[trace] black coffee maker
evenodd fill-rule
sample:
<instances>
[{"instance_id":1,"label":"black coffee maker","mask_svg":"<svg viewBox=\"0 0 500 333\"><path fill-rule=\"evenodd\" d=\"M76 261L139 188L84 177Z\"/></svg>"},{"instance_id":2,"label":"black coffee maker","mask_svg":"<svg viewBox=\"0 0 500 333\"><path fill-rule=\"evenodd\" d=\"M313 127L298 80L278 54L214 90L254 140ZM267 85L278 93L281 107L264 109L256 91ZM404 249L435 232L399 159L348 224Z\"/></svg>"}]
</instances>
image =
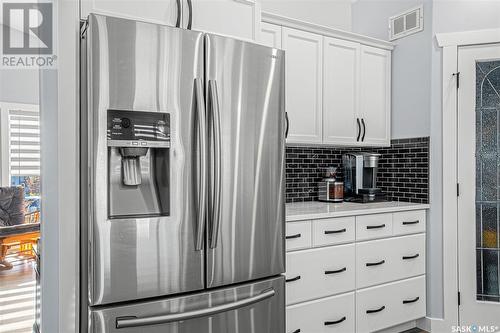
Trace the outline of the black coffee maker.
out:
<instances>
[{"instance_id":1,"label":"black coffee maker","mask_svg":"<svg viewBox=\"0 0 500 333\"><path fill-rule=\"evenodd\" d=\"M344 182L345 190L345 201L358 202L365 203L379 201L387 201L387 197L377 185L377 179L378 165L380 154L376 153L360 152L348 153L343 155Z\"/></svg>"}]
</instances>

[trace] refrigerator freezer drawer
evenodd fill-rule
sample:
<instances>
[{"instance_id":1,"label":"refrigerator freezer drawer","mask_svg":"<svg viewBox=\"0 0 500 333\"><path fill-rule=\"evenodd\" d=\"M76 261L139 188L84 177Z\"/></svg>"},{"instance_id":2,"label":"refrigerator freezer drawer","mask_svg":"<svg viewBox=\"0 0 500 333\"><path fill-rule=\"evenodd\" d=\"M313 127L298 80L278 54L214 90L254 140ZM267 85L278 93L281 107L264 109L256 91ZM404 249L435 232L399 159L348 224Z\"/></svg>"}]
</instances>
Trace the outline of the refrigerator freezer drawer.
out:
<instances>
[{"instance_id":1,"label":"refrigerator freezer drawer","mask_svg":"<svg viewBox=\"0 0 500 333\"><path fill-rule=\"evenodd\" d=\"M91 310L91 333L108 333L112 332L129 333L133 332L150 333L203 333L207 332L228 333L285 333L284 317L285 305L284 276L274 278L253 283L180 297L176 297L115 307L108 307Z\"/></svg>"}]
</instances>

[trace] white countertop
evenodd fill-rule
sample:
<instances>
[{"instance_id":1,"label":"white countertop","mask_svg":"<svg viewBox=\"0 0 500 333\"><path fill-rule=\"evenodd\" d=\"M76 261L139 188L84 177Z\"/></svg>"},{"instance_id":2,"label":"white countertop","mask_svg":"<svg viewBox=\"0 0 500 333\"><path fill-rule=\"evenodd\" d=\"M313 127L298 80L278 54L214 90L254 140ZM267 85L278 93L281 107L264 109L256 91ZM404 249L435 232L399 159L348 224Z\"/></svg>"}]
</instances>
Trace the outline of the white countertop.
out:
<instances>
[{"instance_id":1,"label":"white countertop","mask_svg":"<svg viewBox=\"0 0 500 333\"><path fill-rule=\"evenodd\" d=\"M304 220L337 217L383 213L413 210L427 209L431 206L427 204L420 204L404 202L395 202L391 201L387 202L365 203L354 203L350 202L338 203L329 203L314 201L309 202L286 203L286 222Z\"/></svg>"}]
</instances>

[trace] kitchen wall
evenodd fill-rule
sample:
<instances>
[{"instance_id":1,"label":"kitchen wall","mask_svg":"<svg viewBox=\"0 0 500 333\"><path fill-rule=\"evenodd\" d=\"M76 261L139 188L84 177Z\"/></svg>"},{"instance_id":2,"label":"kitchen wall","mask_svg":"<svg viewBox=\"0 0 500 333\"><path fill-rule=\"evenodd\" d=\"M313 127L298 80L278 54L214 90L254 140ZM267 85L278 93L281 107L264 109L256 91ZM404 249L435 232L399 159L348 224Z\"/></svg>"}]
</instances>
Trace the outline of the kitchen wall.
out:
<instances>
[{"instance_id":1,"label":"kitchen wall","mask_svg":"<svg viewBox=\"0 0 500 333\"><path fill-rule=\"evenodd\" d=\"M389 200L422 203L428 203L429 151L429 137L392 140L390 147L378 148L358 148L306 147L302 146L294 147L288 146L286 150L286 202L314 201L318 199L318 182L323 178L326 167L338 167L340 172L338 176L342 177L342 155L347 152L358 151L364 151L380 153L378 176L378 185L387 195Z\"/></svg>"},{"instance_id":2,"label":"kitchen wall","mask_svg":"<svg viewBox=\"0 0 500 333\"><path fill-rule=\"evenodd\" d=\"M262 10L293 18L302 20L321 25L349 31L351 30L351 0L261 0Z\"/></svg>"},{"instance_id":3,"label":"kitchen wall","mask_svg":"<svg viewBox=\"0 0 500 333\"><path fill-rule=\"evenodd\" d=\"M23 69L2 69L0 72L0 102L16 103L35 104L39 104L39 90L38 86L39 82L39 70Z\"/></svg>"}]
</instances>

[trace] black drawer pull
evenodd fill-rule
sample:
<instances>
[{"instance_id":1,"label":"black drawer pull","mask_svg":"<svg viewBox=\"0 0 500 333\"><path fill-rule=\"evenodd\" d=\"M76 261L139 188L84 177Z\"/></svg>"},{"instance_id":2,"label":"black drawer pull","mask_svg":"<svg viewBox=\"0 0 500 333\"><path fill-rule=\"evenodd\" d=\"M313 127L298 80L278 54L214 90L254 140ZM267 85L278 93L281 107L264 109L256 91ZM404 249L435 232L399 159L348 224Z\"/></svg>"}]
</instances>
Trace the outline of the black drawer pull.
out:
<instances>
[{"instance_id":1,"label":"black drawer pull","mask_svg":"<svg viewBox=\"0 0 500 333\"><path fill-rule=\"evenodd\" d=\"M419 257L419 254L418 253L412 256L403 256L402 259L405 260L414 259Z\"/></svg>"},{"instance_id":2,"label":"black drawer pull","mask_svg":"<svg viewBox=\"0 0 500 333\"><path fill-rule=\"evenodd\" d=\"M289 239L300 238L301 236L301 234L299 233L297 234L292 235L288 236L285 236L285 239Z\"/></svg>"},{"instance_id":3,"label":"black drawer pull","mask_svg":"<svg viewBox=\"0 0 500 333\"><path fill-rule=\"evenodd\" d=\"M301 329L298 329L292 332L293 333L300 333L301 331Z\"/></svg>"},{"instance_id":4,"label":"black drawer pull","mask_svg":"<svg viewBox=\"0 0 500 333\"><path fill-rule=\"evenodd\" d=\"M373 263L366 263L366 265L367 267L380 265L385 263L385 260L381 260L381 261Z\"/></svg>"},{"instance_id":5,"label":"black drawer pull","mask_svg":"<svg viewBox=\"0 0 500 333\"><path fill-rule=\"evenodd\" d=\"M419 297L417 297L411 300L403 300L403 304L407 304L417 302L419 299Z\"/></svg>"},{"instance_id":6,"label":"black drawer pull","mask_svg":"<svg viewBox=\"0 0 500 333\"><path fill-rule=\"evenodd\" d=\"M346 228L343 228L343 229L328 231L324 231L324 234L328 235L329 234L334 234L346 232Z\"/></svg>"},{"instance_id":7,"label":"black drawer pull","mask_svg":"<svg viewBox=\"0 0 500 333\"><path fill-rule=\"evenodd\" d=\"M340 273L346 271L347 269L345 266L344 268L337 270L325 271L325 273L326 275Z\"/></svg>"},{"instance_id":8,"label":"black drawer pull","mask_svg":"<svg viewBox=\"0 0 500 333\"><path fill-rule=\"evenodd\" d=\"M300 275L293 278L287 279L286 278L286 282L293 282L301 279L301 276Z\"/></svg>"},{"instance_id":9,"label":"black drawer pull","mask_svg":"<svg viewBox=\"0 0 500 333\"><path fill-rule=\"evenodd\" d=\"M366 313L368 314L380 312L384 310L385 308L385 306L383 306L379 308L374 310L367 310Z\"/></svg>"},{"instance_id":10,"label":"black drawer pull","mask_svg":"<svg viewBox=\"0 0 500 333\"><path fill-rule=\"evenodd\" d=\"M404 225L409 225L418 224L419 222L419 220L414 220L416 221L405 221L401 223Z\"/></svg>"},{"instance_id":11,"label":"black drawer pull","mask_svg":"<svg viewBox=\"0 0 500 333\"><path fill-rule=\"evenodd\" d=\"M372 229L378 229L383 228L387 225L386 224L382 224L380 225L368 226L365 228L369 230Z\"/></svg>"},{"instance_id":12,"label":"black drawer pull","mask_svg":"<svg viewBox=\"0 0 500 333\"><path fill-rule=\"evenodd\" d=\"M338 324L346 320L346 317L345 316L340 319L335 321L328 321L324 322L324 325L327 326Z\"/></svg>"}]
</instances>

